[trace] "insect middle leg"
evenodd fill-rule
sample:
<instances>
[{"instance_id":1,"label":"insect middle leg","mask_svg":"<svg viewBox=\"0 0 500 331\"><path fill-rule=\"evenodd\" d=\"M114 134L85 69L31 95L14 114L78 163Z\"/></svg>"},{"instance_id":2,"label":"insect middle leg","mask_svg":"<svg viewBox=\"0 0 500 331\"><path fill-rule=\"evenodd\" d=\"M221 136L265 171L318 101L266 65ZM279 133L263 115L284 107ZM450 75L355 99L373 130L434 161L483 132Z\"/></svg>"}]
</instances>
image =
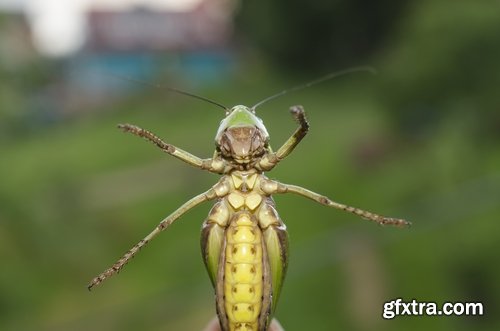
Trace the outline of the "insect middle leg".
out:
<instances>
[{"instance_id":1,"label":"insect middle leg","mask_svg":"<svg viewBox=\"0 0 500 331\"><path fill-rule=\"evenodd\" d=\"M223 160L206 159L202 159L196 156L173 145L167 143L153 133L147 130L131 124L119 124L118 128L122 129L124 132L128 132L143 138L153 143L165 152L195 167L217 173L221 173L224 169L226 165Z\"/></svg>"},{"instance_id":2,"label":"insect middle leg","mask_svg":"<svg viewBox=\"0 0 500 331\"><path fill-rule=\"evenodd\" d=\"M336 202L327 197L314 192L299 186L286 184L281 183L277 181L269 179L261 183L261 187L265 193L269 194L288 193L292 193L297 194L315 201L323 205L352 213L361 217L367 220L373 221L382 225L391 225L401 227L410 226L411 222L401 219L382 216L377 214L354 207L353 207Z\"/></svg>"}]
</instances>

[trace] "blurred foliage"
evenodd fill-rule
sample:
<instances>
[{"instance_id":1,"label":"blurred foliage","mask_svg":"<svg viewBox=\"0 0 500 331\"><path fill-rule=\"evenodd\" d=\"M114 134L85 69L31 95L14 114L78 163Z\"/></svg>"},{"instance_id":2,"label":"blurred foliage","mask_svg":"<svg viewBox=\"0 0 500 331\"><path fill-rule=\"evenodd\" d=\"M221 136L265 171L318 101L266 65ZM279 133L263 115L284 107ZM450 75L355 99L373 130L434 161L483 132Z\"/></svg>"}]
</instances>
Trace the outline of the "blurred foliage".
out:
<instances>
[{"instance_id":1,"label":"blurred foliage","mask_svg":"<svg viewBox=\"0 0 500 331\"><path fill-rule=\"evenodd\" d=\"M57 120L54 116L50 116L54 113L54 104L46 104L50 99L50 90L53 84L54 77L57 77L57 70L54 66L54 62L39 58L35 58L19 65L12 66L11 64L0 60L0 119L0 139L5 140L16 139L23 135L28 134L40 126L40 122L49 122Z\"/></svg>"},{"instance_id":2,"label":"blurred foliage","mask_svg":"<svg viewBox=\"0 0 500 331\"><path fill-rule=\"evenodd\" d=\"M277 207L290 232L291 263L276 315L286 330L356 330L363 331L422 330L497 330L500 326L500 265L496 264L500 243L500 163L499 114L495 90L499 83L500 11L494 1L429 1L392 3L322 2L323 10L307 11L321 2L299 7L298 3L245 1L240 13L242 41L262 37L260 52L245 50L235 74L193 91L226 104L251 104L317 73L360 61L376 66L380 75L346 77L274 100L257 109L271 135L272 147L277 147L296 127L286 109L293 104L303 104L311 122L311 131L294 153L268 176L327 194L336 200L384 214L412 219L411 230L380 228L349 215L294 197L276 196ZM223 115L218 109L199 101L149 90L66 115L56 99L63 96L54 83L61 79L59 63L36 59L14 69L0 63L0 257L4 266L0 275L0 330L201 330L215 313L213 293L199 254L199 231L210 205L194 209L154 241L120 274L89 294L86 290L87 281L107 267L184 201L213 184L218 177L193 169L169 157L141 139L122 134L114 127L121 122L130 122L152 130L167 141L205 158L212 154L214 134ZM482 301L486 316L436 317L401 316L389 321L381 320L383 302L399 298L423 301Z\"/></svg>"},{"instance_id":3,"label":"blurred foliage","mask_svg":"<svg viewBox=\"0 0 500 331\"><path fill-rule=\"evenodd\" d=\"M261 48L263 53L272 60L273 64L287 70L309 72L313 69L331 70L332 63L342 66L357 65L369 59L384 43L404 17L403 13L413 1L393 1L387 0L374 2L361 0L342 1L336 0L314 0L305 2L298 0L279 0L275 1L255 0L241 2L241 7L236 20L239 32L244 36L244 41Z\"/></svg>"},{"instance_id":4,"label":"blurred foliage","mask_svg":"<svg viewBox=\"0 0 500 331\"><path fill-rule=\"evenodd\" d=\"M379 92L393 118L399 121L406 132L418 133L430 128L437 127L453 113L460 112L475 122L476 137L497 138L500 132L500 113L497 88L500 84L500 73L498 61L500 57L500 41L497 36L500 30L499 4L488 1L469 2L460 0L452 6L446 1L424 1L408 15L399 27L392 46L383 50L378 57L381 64L381 76L384 83Z\"/></svg>"}]
</instances>

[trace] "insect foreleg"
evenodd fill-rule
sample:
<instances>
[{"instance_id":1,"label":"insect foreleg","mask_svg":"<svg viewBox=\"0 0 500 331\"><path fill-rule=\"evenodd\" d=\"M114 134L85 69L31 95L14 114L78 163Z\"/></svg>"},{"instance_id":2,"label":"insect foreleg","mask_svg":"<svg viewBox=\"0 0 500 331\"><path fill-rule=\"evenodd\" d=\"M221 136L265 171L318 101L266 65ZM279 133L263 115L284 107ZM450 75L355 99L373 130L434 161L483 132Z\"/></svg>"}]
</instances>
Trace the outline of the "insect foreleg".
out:
<instances>
[{"instance_id":1,"label":"insect foreleg","mask_svg":"<svg viewBox=\"0 0 500 331\"><path fill-rule=\"evenodd\" d=\"M410 226L411 222L402 219L386 217L367 211L357 208L349 206L333 201L327 197L295 185L284 184L273 180L268 180L261 183L261 187L264 192L268 194L285 193L292 193L297 194L315 201L323 205L352 213L361 217L367 220L373 221L382 225L391 225L401 227Z\"/></svg>"},{"instance_id":2,"label":"insect foreleg","mask_svg":"<svg viewBox=\"0 0 500 331\"><path fill-rule=\"evenodd\" d=\"M272 153L265 156L262 159L259 163L260 167L264 170L269 170L273 168L276 164L289 155L305 136L308 132L309 128L309 124L306 118L304 110L302 106L298 105L290 107L290 112L299 125L299 126L295 131L275 153Z\"/></svg>"},{"instance_id":3,"label":"insect foreleg","mask_svg":"<svg viewBox=\"0 0 500 331\"><path fill-rule=\"evenodd\" d=\"M296 147L309 131L309 124L305 116L305 113L303 107L299 105L290 107L290 112L299 125L299 126L289 139L281 146L276 153L278 160L280 160L288 156L293 150Z\"/></svg>"},{"instance_id":4,"label":"insect foreleg","mask_svg":"<svg viewBox=\"0 0 500 331\"><path fill-rule=\"evenodd\" d=\"M222 173L226 166L225 161L217 159L202 159L188 152L178 148L175 146L167 143L153 133L134 125L128 124L119 124L118 128L148 140L153 143L165 152L195 167L217 173Z\"/></svg>"},{"instance_id":5,"label":"insect foreleg","mask_svg":"<svg viewBox=\"0 0 500 331\"><path fill-rule=\"evenodd\" d=\"M134 246L121 258L111 267L93 279L87 288L91 290L94 286L98 285L106 279L119 272L128 261L136 255L139 250L153 239L157 235L164 230L177 219L192 208L203 202L217 198L217 194L224 193L224 187L225 183L220 183L209 190L192 198L159 223L154 230L138 243Z\"/></svg>"}]
</instances>

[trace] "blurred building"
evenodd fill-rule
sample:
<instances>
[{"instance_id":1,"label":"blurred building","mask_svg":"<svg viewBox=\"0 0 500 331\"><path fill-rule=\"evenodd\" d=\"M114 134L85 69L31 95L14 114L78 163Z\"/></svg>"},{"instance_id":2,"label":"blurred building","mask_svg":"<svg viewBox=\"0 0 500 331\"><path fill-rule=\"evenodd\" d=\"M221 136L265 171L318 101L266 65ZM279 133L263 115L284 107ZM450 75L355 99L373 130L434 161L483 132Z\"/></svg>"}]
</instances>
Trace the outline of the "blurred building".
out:
<instances>
[{"instance_id":1,"label":"blurred building","mask_svg":"<svg viewBox=\"0 0 500 331\"><path fill-rule=\"evenodd\" d=\"M0 15L0 68L22 77L33 75L37 80L29 86L31 96L24 106L14 102L19 109L23 108L27 118L34 117L28 114L43 114L41 123L56 121L83 111L88 112L104 102L112 102L118 98L145 87L117 77L121 76L152 83L164 83L182 88L196 90L200 85L211 84L229 72L235 61L231 50L233 2L229 0L202 0L190 7L164 9L141 7L127 7L113 9L91 6L84 11L85 38L76 52L57 58L42 57L34 46L37 30L32 16L20 9Z\"/></svg>"},{"instance_id":2,"label":"blurred building","mask_svg":"<svg viewBox=\"0 0 500 331\"><path fill-rule=\"evenodd\" d=\"M120 12L92 10L88 13L88 36L85 49L92 52L193 52L204 50L216 51L227 47L231 33L231 18L228 12L229 8L219 1L205 0L192 10L183 12L177 11L155 11L145 8L138 8L128 11Z\"/></svg>"},{"instance_id":3,"label":"blurred building","mask_svg":"<svg viewBox=\"0 0 500 331\"><path fill-rule=\"evenodd\" d=\"M77 97L89 93L93 99L109 98L110 94L120 94L135 87L129 82L118 82L114 74L151 82L155 82L155 77L163 76L188 82L193 85L209 83L225 74L233 63L231 50L232 20L232 8L226 0L204 0L193 8L183 11L159 11L141 7L123 11L100 10L91 8L87 14L87 38L82 50L67 61L70 72L68 78L70 85L78 89ZM160 77L160 82L166 80Z\"/></svg>"},{"instance_id":4,"label":"blurred building","mask_svg":"<svg viewBox=\"0 0 500 331\"><path fill-rule=\"evenodd\" d=\"M15 69L34 59L37 55L32 42L30 29L25 17L22 13L0 14L0 67L9 70Z\"/></svg>"}]
</instances>

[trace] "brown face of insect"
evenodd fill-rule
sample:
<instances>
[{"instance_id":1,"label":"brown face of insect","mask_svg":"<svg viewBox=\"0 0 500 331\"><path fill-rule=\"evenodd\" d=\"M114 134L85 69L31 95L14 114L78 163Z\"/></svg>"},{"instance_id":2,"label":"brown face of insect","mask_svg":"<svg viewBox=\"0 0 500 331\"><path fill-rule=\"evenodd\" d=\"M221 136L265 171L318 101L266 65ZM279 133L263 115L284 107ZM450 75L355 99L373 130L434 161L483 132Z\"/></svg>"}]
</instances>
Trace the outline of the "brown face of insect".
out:
<instances>
[{"instance_id":1,"label":"brown face of insect","mask_svg":"<svg viewBox=\"0 0 500 331\"><path fill-rule=\"evenodd\" d=\"M236 126L228 127L222 134L216 143L223 158L241 164L247 164L251 161L261 156L266 152L267 142L265 136L261 130L255 126Z\"/></svg>"}]
</instances>

